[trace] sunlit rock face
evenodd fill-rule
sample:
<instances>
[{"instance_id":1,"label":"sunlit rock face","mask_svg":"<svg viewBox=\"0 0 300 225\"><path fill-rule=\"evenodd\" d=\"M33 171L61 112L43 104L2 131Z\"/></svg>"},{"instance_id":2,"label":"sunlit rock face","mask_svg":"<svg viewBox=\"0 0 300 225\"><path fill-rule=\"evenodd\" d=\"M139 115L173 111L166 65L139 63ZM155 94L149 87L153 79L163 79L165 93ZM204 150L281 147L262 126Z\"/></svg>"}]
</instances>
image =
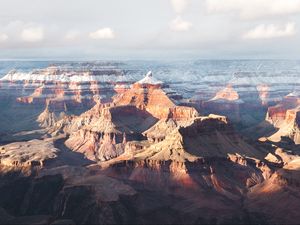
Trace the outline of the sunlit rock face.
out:
<instances>
[{"instance_id":1,"label":"sunlit rock face","mask_svg":"<svg viewBox=\"0 0 300 225\"><path fill-rule=\"evenodd\" d=\"M250 212L260 212L268 216L265 218L271 223L282 223L280 222L295 224L295 220L298 220L299 216L297 210L300 206L296 192L299 193L300 175L299 171L300 167L300 160L299 155L291 154L291 152L286 152L282 149L277 149L275 153L278 156L282 159L284 166L273 173L271 177L267 179L260 184L254 187L249 191L247 195L247 199L245 203ZM286 205L293 205L288 211L284 210ZM286 217L285 214L287 213L292 217ZM277 204L279 198L281 203L282 204Z\"/></svg>"},{"instance_id":2,"label":"sunlit rock face","mask_svg":"<svg viewBox=\"0 0 300 225\"><path fill-rule=\"evenodd\" d=\"M278 130L268 137L269 140L276 142L281 142L283 138L288 138L296 144L300 144L299 133L299 126L300 118L299 120L300 102L299 93L293 92L284 97L283 100L276 105L268 108L267 117L266 115L266 120Z\"/></svg>"},{"instance_id":3,"label":"sunlit rock face","mask_svg":"<svg viewBox=\"0 0 300 225\"><path fill-rule=\"evenodd\" d=\"M269 137L267 138L270 140L275 142L279 142L285 137L290 138L296 145L300 144L300 131L299 127L300 123L300 109L298 108L294 109L290 109L285 112L285 118L282 123L277 127L279 127L278 131Z\"/></svg>"},{"instance_id":4,"label":"sunlit rock face","mask_svg":"<svg viewBox=\"0 0 300 225\"><path fill-rule=\"evenodd\" d=\"M147 138L142 133L150 128L159 120L171 120L176 122L185 121L198 116L198 112L194 108L181 106L177 106L168 96L163 90L163 83L155 79L150 71L144 79L133 84L132 88L122 93L117 94L113 99L113 102L105 104L99 102L90 110L76 117L65 117L60 120L56 119L57 123L51 124L50 128L53 134L62 133L66 133L70 135L66 143L69 148L75 151L80 152L85 154L87 158L96 161L105 161L116 157L124 153L128 141L140 141ZM46 121L53 121L51 113L46 109L40 117L42 118L48 115L49 119Z\"/></svg>"},{"instance_id":5,"label":"sunlit rock face","mask_svg":"<svg viewBox=\"0 0 300 225\"><path fill-rule=\"evenodd\" d=\"M46 140L33 140L25 142L18 142L0 146L0 166L2 170L6 168L26 169L30 169L30 168L35 166L42 167L46 161L56 158L58 154L59 150L55 148L51 139Z\"/></svg>"},{"instance_id":6,"label":"sunlit rock face","mask_svg":"<svg viewBox=\"0 0 300 225\"><path fill-rule=\"evenodd\" d=\"M276 127L280 127L281 125L284 121L286 117L286 114L288 110L293 109L299 106L300 106L300 99L297 93L290 93L290 94L284 97L277 105L269 107L268 110L266 120L268 121Z\"/></svg>"},{"instance_id":7,"label":"sunlit rock face","mask_svg":"<svg viewBox=\"0 0 300 225\"><path fill-rule=\"evenodd\" d=\"M184 192L193 193L198 193L208 189L223 196L234 201L241 198L241 193L248 188L262 182L266 177L270 176L267 166L259 165L264 156L264 154L243 141L241 137L235 133L225 116L209 115L211 116L192 118L185 121L161 120L148 130L144 132L147 139L141 142L128 142L125 147L125 152L121 155L113 159L99 163L110 176L119 177L126 177L132 181L140 183L152 188L156 188L167 192L168 193L175 189L178 195L184 195ZM230 176L225 177L223 171L230 171ZM232 182L236 182L234 186Z\"/></svg>"},{"instance_id":8,"label":"sunlit rock face","mask_svg":"<svg viewBox=\"0 0 300 225\"><path fill-rule=\"evenodd\" d=\"M138 140L143 139L141 133L155 123L158 120L152 116L147 112L140 110L133 106L104 106L96 105L94 108L86 113L72 119L69 123L63 130L69 132L70 136L66 142L67 146L75 151L82 152L91 160L101 160L101 161L113 158L123 153L125 145L127 140ZM57 123L64 123L63 120ZM53 130L57 129L54 125Z\"/></svg>"},{"instance_id":9,"label":"sunlit rock face","mask_svg":"<svg viewBox=\"0 0 300 225\"><path fill-rule=\"evenodd\" d=\"M240 97L237 91L230 85L227 86L227 87L217 92L215 96L211 99L209 101L203 102L202 106L205 110L209 112L213 112L224 115L228 116L230 119L237 122L240 121L240 105L244 103L243 102L240 98Z\"/></svg>"},{"instance_id":10,"label":"sunlit rock face","mask_svg":"<svg viewBox=\"0 0 300 225\"><path fill-rule=\"evenodd\" d=\"M225 100L231 101L235 101L239 99L239 94L234 89L231 85L228 85L227 87L216 93L216 95L212 100L224 99Z\"/></svg>"},{"instance_id":11,"label":"sunlit rock face","mask_svg":"<svg viewBox=\"0 0 300 225\"><path fill-rule=\"evenodd\" d=\"M159 119L163 119L172 118L176 120L186 119L197 116L198 114L194 108L190 107L177 106L173 99L170 98L167 93L163 90L164 84L160 81L153 77L152 72L149 72L145 78L133 84L132 88L125 92L114 97L113 102L117 105L133 105L142 110L145 110L155 117Z\"/></svg>"}]
</instances>

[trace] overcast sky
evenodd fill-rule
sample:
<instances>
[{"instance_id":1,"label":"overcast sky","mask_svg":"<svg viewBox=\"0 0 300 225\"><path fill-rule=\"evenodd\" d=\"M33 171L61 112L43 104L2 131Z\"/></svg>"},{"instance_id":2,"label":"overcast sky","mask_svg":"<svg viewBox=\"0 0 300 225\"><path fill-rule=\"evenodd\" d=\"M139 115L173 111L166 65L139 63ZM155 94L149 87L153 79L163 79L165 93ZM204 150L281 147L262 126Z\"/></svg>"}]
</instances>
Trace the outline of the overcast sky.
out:
<instances>
[{"instance_id":1,"label":"overcast sky","mask_svg":"<svg viewBox=\"0 0 300 225\"><path fill-rule=\"evenodd\" d=\"M195 58L200 59L277 58L300 59L300 0L0 0L0 59L184 59Z\"/></svg>"}]
</instances>

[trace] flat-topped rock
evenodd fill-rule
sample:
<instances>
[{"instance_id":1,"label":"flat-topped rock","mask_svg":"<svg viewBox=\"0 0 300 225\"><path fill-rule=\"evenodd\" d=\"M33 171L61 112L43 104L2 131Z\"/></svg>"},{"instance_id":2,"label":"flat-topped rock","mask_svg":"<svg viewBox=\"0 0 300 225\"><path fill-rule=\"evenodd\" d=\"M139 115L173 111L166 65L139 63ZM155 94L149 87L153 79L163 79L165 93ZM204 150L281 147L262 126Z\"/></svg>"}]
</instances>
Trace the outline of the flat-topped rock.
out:
<instances>
[{"instance_id":1,"label":"flat-topped rock","mask_svg":"<svg viewBox=\"0 0 300 225\"><path fill-rule=\"evenodd\" d=\"M24 167L39 166L43 166L46 160L53 159L57 157L58 149L54 147L52 140L39 140L35 139L30 141L24 142L17 142L1 146L0 147L0 165L4 166L15 167Z\"/></svg>"}]
</instances>

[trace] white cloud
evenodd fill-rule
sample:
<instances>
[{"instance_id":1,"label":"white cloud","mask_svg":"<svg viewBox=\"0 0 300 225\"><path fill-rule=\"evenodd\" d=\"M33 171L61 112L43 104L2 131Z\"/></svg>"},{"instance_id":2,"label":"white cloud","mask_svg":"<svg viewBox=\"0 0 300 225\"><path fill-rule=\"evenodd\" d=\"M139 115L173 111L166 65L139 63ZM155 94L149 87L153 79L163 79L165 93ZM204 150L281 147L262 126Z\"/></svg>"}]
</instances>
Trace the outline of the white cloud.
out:
<instances>
[{"instance_id":1,"label":"white cloud","mask_svg":"<svg viewBox=\"0 0 300 225\"><path fill-rule=\"evenodd\" d=\"M184 20L179 16L177 17L172 21L171 20L170 26L171 30L176 31L187 31L192 27L192 23L189 22Z\"/></svg>"},{"instance_id":2,"label":"white cloud","mask_svg":"<svg viewBox=\"0 0 300 225\"><path fill-rule=\"evenodd\" d=\"M270 16L286 15L300 12L300 0L206 0L206 4L208 12L213 13L226 13L236 11L243 19L252 19Z\"/></svg>"},{"instance_id":3,"label":"white cloud","mask_svg":"<svg viewBox=\"0 0 300 225\"><path fill-rule=\"evenodd\" d=\"M4 41L8 40L8 35L3 33L2 35L0 32L0 42L6 42Z\"/></svg>"},{"instance_id":4,"label":"white cloud","mask_svg":"<svg viewBox=\"0 0 300 225\"><path fill-rule=\"evenodd\" d=\"M287 23L286 25L282 27L272 24L268 25L262 24L247 32L243 35L243 38L248 39L267 39L283 37L287 37L295 35L296 32L295 23Z\"/></svg>"},{"instance_id":5,"label":"white cloud","mask_svg":"<svg viewBox=\"0 0 300 225\"><path fill-rule=\"evenodd\" d=\"M185 10L188 4L188 0L170 0L171 2L171 4L175 12L180 14L181 13Z\"/></svg>"},{"instance_id":6,"label":"white cloud","mask_svg":"<svg viewBox=\"0 0 300 225\"><path fill-rule=\"evenodd\" d=\"M67 32L65 36L65 39L68 40L74 40L78 38L80 34L80 32L76 30L71 30Z\"/></svg>"},{"instance_id":7,"label":"white cloud","mask_svg":"<svg viewBox=\"0 0 300 225\"><path fill-rule=\"evenodd\" d=\"M28 27L23 29L21 35L22 40L28 42L38 42L44 39L44 33L43 28L39 27Z\"/></svg>"},{"instance_id":8,"label":"white cloud","mask_svg":"<svg viewBox=\"0 0 300 225\"><path fill-rule=\"evenodd\" d=\"M89 35L90 38L95 39L113 39L115 38L115 34L113 30L111 28L105 27L107 28L98 29L97 31L93 32L92 31Z\"/></svg>"}]
</instances>

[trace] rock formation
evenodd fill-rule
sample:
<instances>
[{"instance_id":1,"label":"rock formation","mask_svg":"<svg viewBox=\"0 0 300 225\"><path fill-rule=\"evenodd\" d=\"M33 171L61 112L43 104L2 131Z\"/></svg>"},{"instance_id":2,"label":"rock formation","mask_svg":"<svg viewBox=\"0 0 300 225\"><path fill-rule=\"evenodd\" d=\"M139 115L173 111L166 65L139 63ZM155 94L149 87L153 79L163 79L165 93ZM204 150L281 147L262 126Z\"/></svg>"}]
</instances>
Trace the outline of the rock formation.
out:
<instances>
[{"instance_id":1,"label":"rock formation","mask_svg":"<svg viewBox=\"0 0 300 225\"><path fill-rule=\"evenodd\" d=\"M50 138L49 140L33 140L26 142L18 142L0 146L0 167L14 167L24 169L34 166L43 166L46 161L57 157L58 149L53 146L53 142Z\"/></svg>"},{"instance_id":2,"label":"rock formation","mask_svg":"<svg viewBox=\"0 0 300 225\"><path fill-rule=\"evenodd\" d=\"M156 80L152 75L152 73L148 73L144 79L134 84L132 88L120 94L116 95L113 99L113 103L102 104L99 102L90 110L76 117L66 117L62 120L57 122L51 129L53 134L60 132L69 134L70 136L65 144L71 149L78 152L84 153L88 159L104 161L118 156L124 152L126 142L134 140L139 141L146 138L141 134L155 124L159 119L164 120L171 120L177 122L188 120L197 116L198 114L194 108L181 106L176 106L174 102L169 98L162 88L162 82ZM123 140L126 136L126 141Z\"/></svg>"},{"instance_id":3,"label":"rock formation","mask_svg":"<svg viewBox=\"0 0 300 225\"><path fill-rule=\"evenodd\" d=\"M290 93L289 95L285 96L281 102L274 106L268 108L267 117L266 115L266 120L276 128L279 129L275 133L268 137L269 140L275 142L280 142L284 136L291 139L295 144L300 144L299 133L299 112L300 102L299 97L297 93Z\"/></svg>"},{"instance_id":4,"label":"rock formation","mask_svg":"<svg viewBox=\"0 0 300 225\"><path fill-rule=\"evenodd\" d=\"M200 105L200 111L207 113L214 113L227 116L230 120L236 124L243 124L243 126L248 128L258 126L264 119L265 115L265 111L269 106L269 115L267 116L268 120L275 122L278 121L282 121L282 116L284 113L285 106L273 106L280 102L285 95L290 92L291 88L295 88L295 85L289 80L282 80L279 75L273 77L269 75L259 76L255 73L241 72L233 73L233 77L225 82L226 86L222 85L215 79L209 82L210 88L204 88L204 91L215 91L210 96L200 100L201 96L206 96L209 94L203 94L203 90L199 93L202 95L196 98ZM287 102L286 102L288 104L292 104Z\"/></svg>"},{"instance_id":5,"label":"rock formation","mask_svg":"<svg viewBox=\"0 0 300 225\"><path fill-rule=\"evenodd\" d=\"M300 131L299 127L300 119L300 109L298 108L294 109L290 109L285 112L285 118L284 120L279 127L279 130L268 138L270 140L274 142L278 142L282 140L282 137L287 137L291 139L295 144L300 144Z\"/></svg>"},{"instance_id":6,"label":"rock formation","mask_svg":"<svg viewBox=\"0 0 300 225\"><path fill-rule=\"evenodd\" d=\"M300 166L300 161L299 156L293 156L293 160L289 160L284 167L275 172L270 178L252 188L247 195L247 198L245 202L245 205L251 213L261 213L266 215L265 220L267 220L269 224L276 223L286 223L295 224L295 221L298 221L299 217L297 210L300 207L298 194L300 190L299 189L300 176L299 172ZM280 201L280 204L277 202ZM288 217L285 215L289 215Z\"/></svg>"},{"instance_id":7,"label":"rock formation","mask_svg":"<svg viewBox=\"0 0 300 225\"><path fill-rule=\"evenodd\" d=\"M284 121L286 117L286 114L289 109L293 109L300 105L300 100L298 96L296 94L292 93L283 98L282 101L277 104L277 105L269 107L268 110L266 118L266 120L272 124L276 127L279 128Z\"/></svg>"},{"instance_id":8,"label":"rock formation","mask_svg":"<svg viewBox=\"0 0 300 225\"><path fill-rule=\"evenodd\" d=\"M194 117L198 115L197 111L193 108L189 107L177 106L176 105L161 88L163 83L157 80L153 77L151 72L149 72L144 79L133 84L132 88L125 92L119 95L115 96L113 102L117 105L135 105L138 109L145 110L155 117L159 119L163 119L172 118L176 120L184 119Z\"/></svg>"},{"instance_id":9,"label":"rock formation","mask_svg":"<svg viewBox=\"0 0 300 225\"><path fill-rule=\"evenodd\" d=\"M0 224L62 224L267 224L282 223L295 224L299 219L299 172L300 168L299 151L299 107L297 94L287 95L281 102L280 97L286 90L276 92L276 88L282 88L274 81L267 82L263 77L257 77L251 74L235 74L233 79L218 81L221 75L203 78L200 85L195 81L195 86L201 94L199 101L194 102L183 99L165 83L155 78L150 71L142 80L132 84L117 69L85 69L77 71L55 67L23 74L12 72L1 81L0 98L2 106L13 99L12 111L16 105L36 107L42 114L28 112L39 124L43 129L35 131L11 132L1 136L0 157ZM255 120L254 124L263 121L268 106L267 123L272 124L279 129L273 135L257 140L243 134L239 125L249 128L248 132L260 133L259 126L249 126L251 120ZM16 96L7 98L2 96L7 90L16 89ZM0 118L8 118L9 113L0 110ZM203 116L208 111L218 112L223 115L210 114ZM198 104L201 111L201 116L193 106ZM185 91L190 94L193 85L189 85ZM14 101L17 96L26 104ZM78 106L82 106L81 110L73 114ZM20 83L24 94L20 96ZM259 123L263 131L265 124ZM286 86L289 81L281 80ZM225 89L223 83L230 83ZM174 82L174 86L183 84ZM10 120L5 119L3 124Z\"/></svg>"},{"instance_id":10,"label":"rock formation","mask_svg":"<svg viewBox=\"0 0 300 225\"><path fill-rule=\"evenodd\" d=\"M39 123L39 126L44 128L51 127L59 120L63 118L65 116L65 112L67 112L67 108L65 103L64 106L64 111L58 110L58 112L57 113L57 109L53 108L53 105L51 104L51 100L46 99L46 105L45 109L38 117L36 121Z\"/></svg>"},{"instance_id":11,"label":"rock formation","mask_svg":"<svg viewBox=\"0 0 300 225\"><path fill-rule=\"evenodd\" d=\"M215 97L212 100L222 99L230 101L235 101L239 99L239 94L235 91L231 85L228 85L226 88L221 90L222 91L217 92Z\"/></svg>"},{"instance_id":12,"label":"rock formation","mask_svg":"<svg viewBox=\"0 0 300 225\"><path fill-rule=\"evenodd\" d=\"M244 103L243 102L240 98L238 92L231 86L233 85L228 85L227 87L217 92L215 96L211 99L207 101L203 102L202 107L207 111L216 113L227 116L232 120L237 122L240 121L240 105Z\"/></svg>"},{"instance_id":13,"label":"rock formation","mask_svg":"<svg viewBox=\"0 0 300 225\"><path fill-rule=\"evenodd\" d=\"M36 70L26 73L13 70L0 79L0 87L1 85L0 95L2 98L2 92L6 92L13 93L18 103L23 104L41 105L44 106L48 104L58 112L64 112L66 108L71 114L79 114L92 107L96 103L95 99L101 99L102 102L109 102L120 86L126 87L131 84L130 79L127 80L123 73L115 67L104 63L87 65L83 65L81 62L75 67L70 67L67 65L53 65L43 69ZM116 92L122 92L122 90Z\"/></svg>"}]
</instances>

